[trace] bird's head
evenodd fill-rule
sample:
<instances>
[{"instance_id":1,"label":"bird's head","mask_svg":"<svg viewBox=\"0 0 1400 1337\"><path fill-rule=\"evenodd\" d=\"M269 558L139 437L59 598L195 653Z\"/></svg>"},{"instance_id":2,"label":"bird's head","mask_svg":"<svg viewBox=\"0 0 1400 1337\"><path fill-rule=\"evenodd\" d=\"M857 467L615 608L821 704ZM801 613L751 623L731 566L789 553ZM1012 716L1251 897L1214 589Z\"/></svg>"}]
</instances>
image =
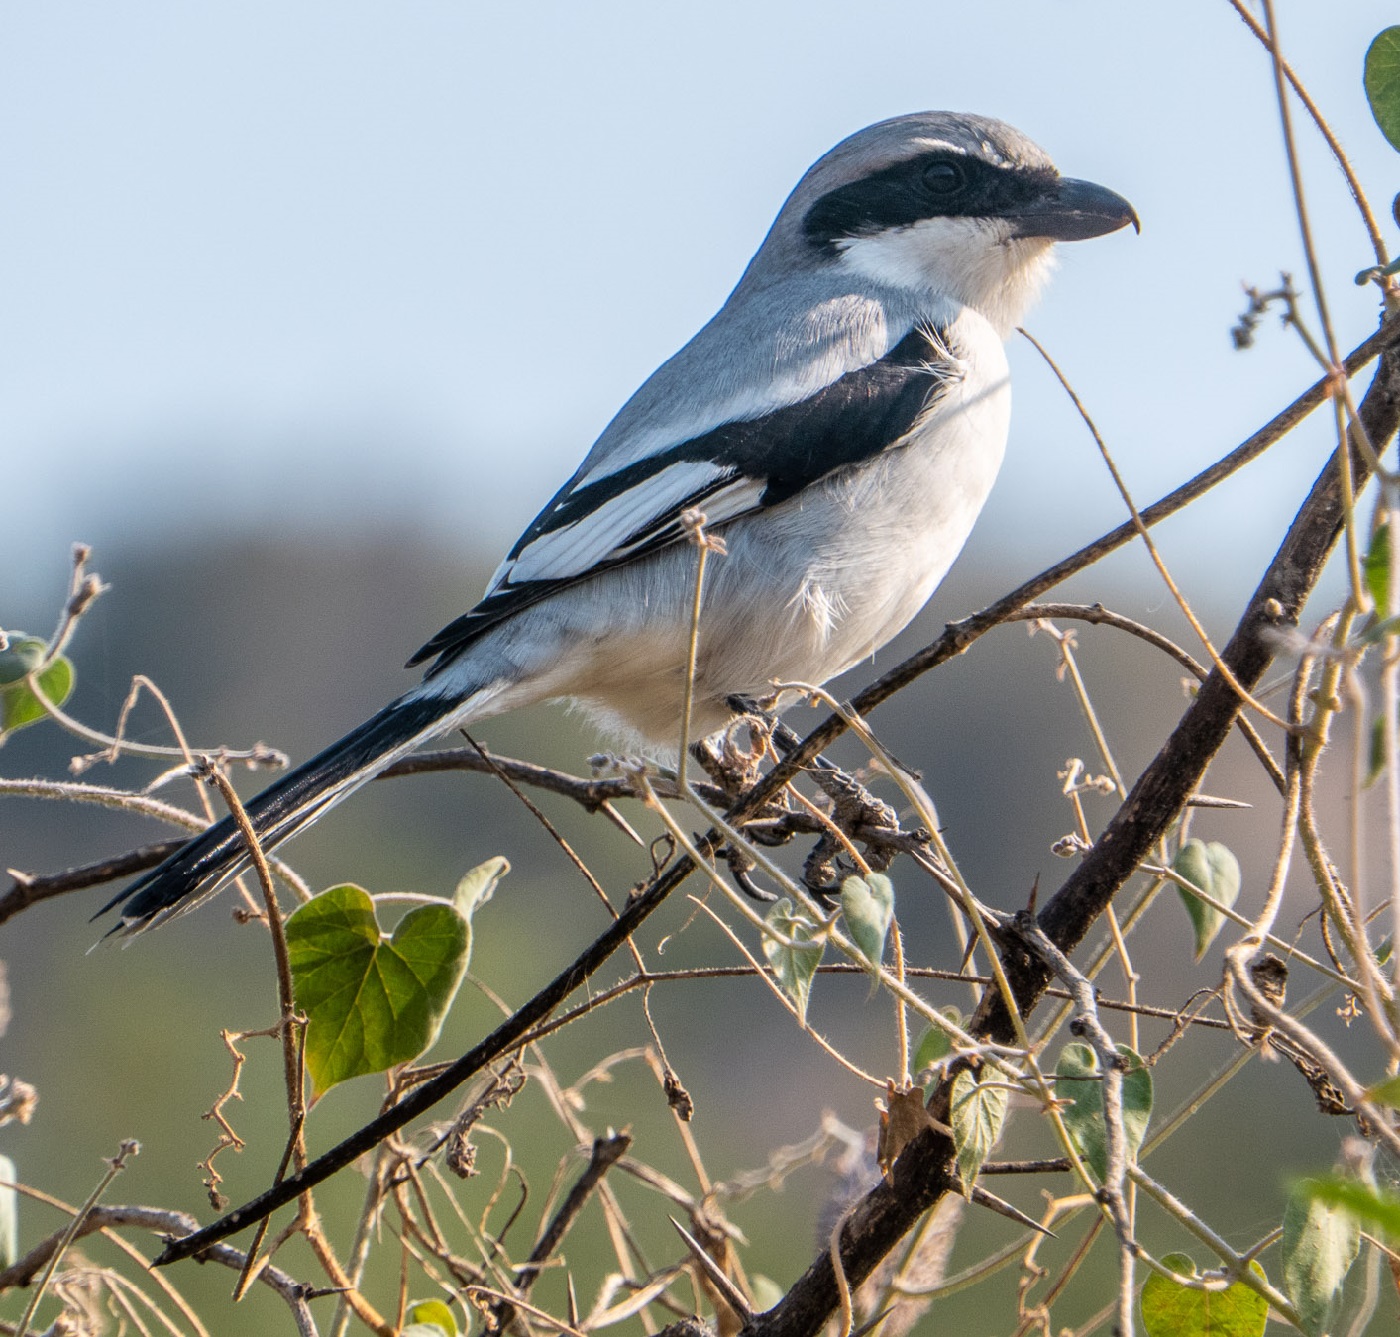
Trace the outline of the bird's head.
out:
<instances>
[{"instance_id":1,"label":"bird's head","mask_svg":"<svg viewBox=\"0 0 1400 1337\"><path fill-rule=\"evenodd\" d=\"M764 248L783 266L839 266L874 285L914 293L936 292L981 312L1005 334L1018 322L1046 276L1053 243L1099 236L1139 222L1131 205L1118 194L1092 183L1061 176L1046 153L1014 128L988 117L926 111L880 122L845 139L811 167L787 201Z\"/></svg>"}]
</instances>

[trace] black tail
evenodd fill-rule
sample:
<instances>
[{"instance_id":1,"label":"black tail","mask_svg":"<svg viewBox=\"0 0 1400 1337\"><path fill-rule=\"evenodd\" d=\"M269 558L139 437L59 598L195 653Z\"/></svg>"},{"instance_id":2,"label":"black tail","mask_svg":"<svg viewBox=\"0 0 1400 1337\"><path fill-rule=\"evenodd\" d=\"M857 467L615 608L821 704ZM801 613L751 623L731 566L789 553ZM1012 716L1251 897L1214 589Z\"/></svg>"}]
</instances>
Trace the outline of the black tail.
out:
<instances>
[{"instance_id":1,"label":"black tail","mask_svg":"<svg viewBox=\"0 0 1400 1337\"><path fill-rule=\"evenodd\" d=\"M442 729L448 716L464 707L462 697L410 694L390 704L352 732L283 777L245 805L263 850L269 850L290 838L399 757ZM103 906L98 916L121 904L123 917L112 933L133 934L155 926L198 905L251 863L249 851L231 816L223 818Z\"/></svg>"}]
</instances>

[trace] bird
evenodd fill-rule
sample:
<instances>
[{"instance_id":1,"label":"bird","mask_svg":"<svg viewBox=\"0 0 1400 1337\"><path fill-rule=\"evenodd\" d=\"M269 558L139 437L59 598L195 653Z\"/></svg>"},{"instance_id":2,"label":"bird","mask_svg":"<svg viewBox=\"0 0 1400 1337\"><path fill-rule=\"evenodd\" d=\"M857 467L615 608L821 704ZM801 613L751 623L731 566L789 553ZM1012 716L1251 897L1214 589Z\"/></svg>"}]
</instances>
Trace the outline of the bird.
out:
<instances>
[{"instance_id":1,"label":"bird","mask_svg":"<svg viewBox=\"0 0 1400 1337\"><path fill-rule=\"evenodd\" d=\"M433 636L408 662L426 666L420 683L249 801L245 809L265 851L281 845L396 760L436 735L547 699L571 700L624 745L661 758L679 747L687 682L691 682L689 737L705 737L733 718L732 697L781 705L774 682L823 683L871 656L908 624L941 582L969 535L1001 466L1009 428L1010 388L1005 342L1050 275L1054 245L1141 226L1129 201L1105 187L1060 175L1047 153L1013 127L986 116L936 111L901 115L864 128L835 145L803 175L721 309L643 383L606 427L578 468L516 540L475 606ZM250 853L232 818L223 818L119 893L98 914L122 907L115 934L134 935L195 907L250 864ZM699 520L726 550L706 566L692 681L689 670Z\"/></svg>"}]
</instances>

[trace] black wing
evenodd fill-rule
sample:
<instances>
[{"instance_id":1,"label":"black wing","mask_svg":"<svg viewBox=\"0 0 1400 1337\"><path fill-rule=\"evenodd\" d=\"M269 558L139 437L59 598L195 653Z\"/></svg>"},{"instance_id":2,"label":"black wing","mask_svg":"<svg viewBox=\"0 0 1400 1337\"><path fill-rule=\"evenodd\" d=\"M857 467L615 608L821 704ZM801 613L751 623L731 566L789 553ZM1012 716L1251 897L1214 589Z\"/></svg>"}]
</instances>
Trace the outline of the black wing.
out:
<instances>
[{"instance_id":1,"label":"black wing","mask_svg":"<svg viewBox=\"0 0 1400 1337\"><path fill-rule=\"evenodd\" d=\"M563 588L682 539L681 514L700 507L711 526L785 501L835 471L863 463L900 444L960 372L944 341L945 332L917 326L881 359L844 375L806 399L752 419L727 423L591 480L578 475L561 489L514 545L485 599L426 643L409 661L410 667L437 655L427 674L436 673L482 633L524 608Z\"/></svg>"}]
</instances>

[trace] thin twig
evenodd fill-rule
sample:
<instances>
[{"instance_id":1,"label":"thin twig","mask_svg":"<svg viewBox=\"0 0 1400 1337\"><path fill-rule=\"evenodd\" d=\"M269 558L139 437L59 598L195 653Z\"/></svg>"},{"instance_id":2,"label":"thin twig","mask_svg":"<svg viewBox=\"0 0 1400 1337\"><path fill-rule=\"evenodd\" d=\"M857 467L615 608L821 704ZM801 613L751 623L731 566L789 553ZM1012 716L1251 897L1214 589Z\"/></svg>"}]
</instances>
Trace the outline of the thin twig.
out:
<instances>
[{"instance_id":1,"label":"thin twig","mask_svg":"<svg viewBox=\"0 0 1400 1337\"><path fill-rule=\"evenodd\" d=\"M1244 1256L1234 1249L1173 1194L1141 1169L1139 1165L1132 1165L1128 1172L1133 1181L1184 1227L1214 1251L1228 1267L1234 1280L1260 1295L1285 1319L1301 1329L1303 1325L1297 1311L1287 1298L1250 1266ZM1191 1284L1188 1280L1175 1275L1144 1253L1143 1260L1157 1272L1185 1285Z\"/></svg>"},{"instance_id":2,"label":"thin twig","mask_svg":"<svg viewBox=\"0 0 1400 1337\"><path fill-rule=\"evenodd\" d=\"M1187 652L1158 631L1105 607L1101 602L1090 605L1056 602L1052 603L1032 603L1007 615L1006 621L1037 621L1043 619L1074 619L1097 625L1105 625L1125 632L1163 651L1200 681L1205 681L1208 670ZM1285 783L1283 773L1251 721L1244 714L1237 718L1237 726L1278 790L1282 794Z\"/></svg>"},{"instance_id":3,"label":"thin twig","mask_svg":"<svg viewBox=\"0 0 1400 1337\"><path fill-rule=\"evenodd\" d=\"M542 1263L556 1251L594 1190L608 1170L629 1150L632 1140L630 1134L623 1132L595 1138L588 1164L543 1232L526 1261L516 1273L515 1288L522 1294L528 1294L539 1274Z\"/></svg>"},{"instance_id":4,"label":"thin twig","mask_svg":"<svg viewBox=\"0 0 1400 1337\"><path fill-rule=\"evenodd\" d=\"M1280 57L1279 62L1284 75L1325 141L1345 179L1349 190L1356 204L1379 266L1384 267L1389 263L1388 253L1374 213L1358 177L1335 134L1289 62ZM1246 7L1242 0L1228 0L1231 6L1253 35L1270 51L1271 46L1268 34Z\"/></svg>"},{"instance_id":5,"label":"thin twig","mask_svg":"<svg viewBox=\"0 0 1400 1337\"><path fill-rule=\"evenodd\" d=\"M1155 567L1179 608L1201 641L1216 670L1252 709L1276 725L1287 728L1286 722L1248 692L1221 658L1211 639L1169 571L1134 501L1106 443L1085 406L1057 362L1037 339L1022 327L1017 331L1029 341L1047 364L1076 409L1091 435Z\"/></svg>"},{"instance_id":6,"label":"thin twig","mask_svg":"<svg viewBox=\"0 0 1400 1337\"><path fill-rule=\"evenodd\" d=\"M305 1107L298 1036L302 1028L299 1024L288 947L271 871L256 832L235 790L225 774L213 763L206 763L202 776L218 789L245 842L262 891L273 947L279 1004L280 1034L288 1113L293 1143L293 1157L299 1170L305 1161L304 1125Z\"/></svg>"},{"instance_id":7,"label":"thin twig","mask_svg":"<svg viewBox=\"0 0 1400 1337\"><path fill-rule=\"evenodd\" d=\"M513 1285L513 1296L496 1301L491 1308L496 1330L504 1330L512 1321L516 1306L528 1296L540 1273L543 1263L557 1250L587 1201L606 1173L630 1149L632 1138L624 1132L594 1139L589 1162L544 1230L525 1263L517 1270Z\"/></svg>"}]
</instances>

